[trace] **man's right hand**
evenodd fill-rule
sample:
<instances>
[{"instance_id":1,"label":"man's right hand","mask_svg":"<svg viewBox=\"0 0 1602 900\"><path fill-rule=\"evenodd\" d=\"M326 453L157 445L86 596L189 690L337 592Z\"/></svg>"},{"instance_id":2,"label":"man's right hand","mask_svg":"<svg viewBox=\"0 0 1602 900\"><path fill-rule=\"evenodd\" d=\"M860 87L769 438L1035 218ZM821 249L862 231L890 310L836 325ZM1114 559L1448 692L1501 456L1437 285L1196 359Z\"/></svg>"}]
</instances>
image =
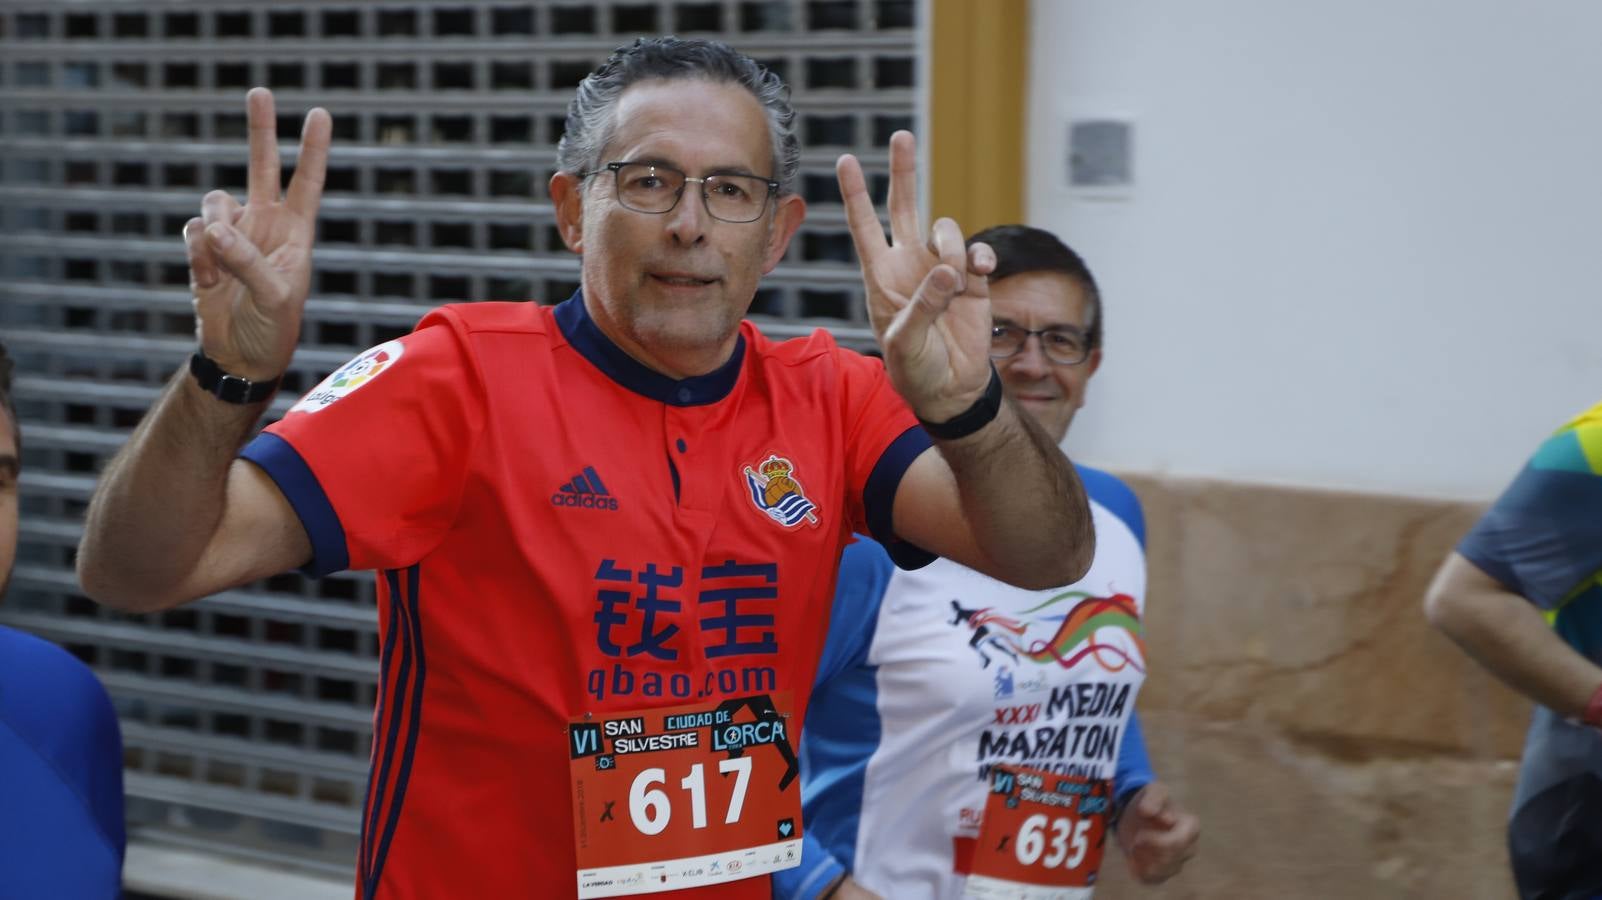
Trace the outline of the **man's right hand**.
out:
<instances>
[{"instance_id":1,"label":"man's right hand","mask_svg":"<svg viewBox=\"0 0 1602 900\"><path fill-rule=\"evenodd\" d=\"M305 120L295 172L286 192L282 190L273 96L266 88L254 88L247 96L250 149L247 202L242 206L226 191L212 191L204 197L201 216L188 221L182 230L188 254L200 346L225 372L254 381L267 381L285 372L298 340L303 309L308 296L316 216L324 184L331 133L331 116L321 108L312 109Z\"/></svg>"},{"instance_id":2,"label":"man's right hand","mask_svg":"<svg viewBox=\"0 0 1602 900\"><path fill-rule=\"evenodd\" d=\"M1117 826L1117 839L1123 849L1131 872L1144 884L1158 884L1177 874L1196 852L1200 834L1200 825L1198 817L1184 809L1161 782L1154 781L1141 788L1129 804Z\"/></svg>"}]
</instances>

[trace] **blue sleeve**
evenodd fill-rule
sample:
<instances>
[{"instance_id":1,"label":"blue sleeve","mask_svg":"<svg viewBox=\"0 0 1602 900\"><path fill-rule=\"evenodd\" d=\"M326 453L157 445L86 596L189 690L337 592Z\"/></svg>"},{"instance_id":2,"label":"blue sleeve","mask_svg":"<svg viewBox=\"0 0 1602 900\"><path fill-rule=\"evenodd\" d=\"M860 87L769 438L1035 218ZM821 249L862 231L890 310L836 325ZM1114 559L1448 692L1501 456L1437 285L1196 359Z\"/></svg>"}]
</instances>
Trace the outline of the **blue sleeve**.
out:
<instances>
[{"instance_id":1,"label":"blue sleeve","mask_svg":"<svg viewBox=\"0 0 1602 900\"><path fill-rule=\"evenodd\" d=\"M1114 781L1115 805L1121 807L1135 792L1155 780L1137 713L1131 713L1116 763Z\"/></svg>"},{"instance_id":2,"label":"blue sleeve","mask_svg":"<svg viewBox=\"0 0 1602 900\"><path fill-rule=\"evenodd\" d=\"M799 867L778 871L772 877L772 893L775 900L816 900L846 869L810 831L803 831L803 856Z\"/></svg>"},{"instance_id":3,"label":"blue sleeve","mask_svg":"<svg viewBox=\"0 0 1602 900\"><path fill-rule=\"evenodd\" d=\"M894 563L883 546L859 535L842 553L826 640L820 659L813 695L814 702L828 694L829 683L852 668L865 664L884 594L894 570Z\"/></svg>"},{"instance_id":4,"label":"blue sleeve","mask_svg":"<svg viewBox=\"0 0 1602 900\"><path fill-rule=\"evenodd\" d=\"M1146 548L1146 534L1143 513L1138 497L1122 480L1109 473L1086 466L1076 464L1075 468L1089 498L1105 507L1126 524L1134 534L1142 549Z\"/></svg>"},{"instance_id":5,"label":"blue sleeve","mask_svg":"<svg viewBox=\"0 0 1602 900\"><path fill-rule=\"evenodd\" d=\"M1458 552L1495 580L1545 610L1556 608L1577 588L1587 583L1602 567L1602 476L1592 471L1579 433L1573 429L1560 432L1545 442L1522 471L1460 542Z\"/></svg>"},{"instance_id":6,"label":"blue sleeve","mask_svg":"<svg viewBox=\"0 0 1602 900\"><path fill-rule=\"evenodd\" d=\"M1131 530L1144 551L1146 544L1145 520L1138 496L1120 478L1100 470L1076 464L1076 468L1089 498L1109 510ZM1155 780L1137 713L1131 713L1116 763L1114 779L1116 799L1120 805L1142 787Z\"/></svg>"},{"instance_id":7,"label":"blue sleeve","mask_svg":"<svg viewBox=\"0 0 1602 900\"><path fill-rule=\"evenodd\" d=\"M771 878L775 898L814 898L841 873L849 871L854 861L867 762L877 748L881 731L878 719L876 671L867 663L883 598L896 566L884 548L871 540L860 539L843 551L828 632L802 736L800 754L803 800L803 859L799 867L777 872Z\"/></svg>"}]
</instances>

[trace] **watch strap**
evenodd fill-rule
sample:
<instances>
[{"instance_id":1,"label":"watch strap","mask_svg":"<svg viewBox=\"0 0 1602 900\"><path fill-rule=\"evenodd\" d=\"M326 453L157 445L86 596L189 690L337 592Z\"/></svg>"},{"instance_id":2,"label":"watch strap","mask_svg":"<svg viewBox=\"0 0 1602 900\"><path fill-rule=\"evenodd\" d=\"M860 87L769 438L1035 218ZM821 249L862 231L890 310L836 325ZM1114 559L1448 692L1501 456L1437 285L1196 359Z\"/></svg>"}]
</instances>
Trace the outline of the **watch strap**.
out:
<instances>
[{"instance_id":1,"label":"watch strap","mask_svg":"<svg viewBox=\"0 0 1602 900\"><path fill-rule=\"evenodd\" d=\"M987 425L997 416L1002 403L1003 391L999 374L992 363L990 379L983 395L966 410L946 422L934 423L919 418L919 422L931 437L942 440L956 440L972 434Z\"/></svg>"},{"instance_id":2,"label":"watch strap","mask_svg":"<svg viewBox=\"0 0 1602 900\"><path fill-rule=\"evenodd\" d=\"M282 380L281 375L264 382L257 382L227 373L214 361L205 355L202 349L197 349L191 358L189 369L191 374L202 389L225 402L241 405L258 403L269 399L278 388Z\"/></svg>"}]
</instances>

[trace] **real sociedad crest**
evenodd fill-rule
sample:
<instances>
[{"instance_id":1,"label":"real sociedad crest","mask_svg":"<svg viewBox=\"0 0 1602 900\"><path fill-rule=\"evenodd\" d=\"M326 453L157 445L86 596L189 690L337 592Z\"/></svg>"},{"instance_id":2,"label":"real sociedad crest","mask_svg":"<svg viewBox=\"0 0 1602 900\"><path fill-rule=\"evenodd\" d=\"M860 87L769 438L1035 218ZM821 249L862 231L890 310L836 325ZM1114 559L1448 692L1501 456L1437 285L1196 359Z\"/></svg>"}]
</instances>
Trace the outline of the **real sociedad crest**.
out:
<instances>
[{"instance_id":1,"label":"real sociedad crest","mask_svg":"<svg viewBox=\"0 0 1602 900\"><path fill-rule=\"evenodd\" d=\"M779 525L792 529L803 521L813 526L817 526L816 506L805 494L794 472L794 466L790 460L771 454L755 471L748 465L743 470L751 501L758 509Z\"/></svg>"}]
</instances>

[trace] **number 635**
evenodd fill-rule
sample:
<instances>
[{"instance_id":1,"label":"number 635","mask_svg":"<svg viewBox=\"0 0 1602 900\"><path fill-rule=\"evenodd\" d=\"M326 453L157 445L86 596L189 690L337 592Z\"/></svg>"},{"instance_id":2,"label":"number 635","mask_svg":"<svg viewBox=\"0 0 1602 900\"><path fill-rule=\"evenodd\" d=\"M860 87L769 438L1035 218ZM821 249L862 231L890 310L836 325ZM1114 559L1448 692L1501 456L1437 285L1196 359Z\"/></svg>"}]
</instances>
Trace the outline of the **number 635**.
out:
<instances>
[{"instance_id":1,"label":"number 635","mask_svg":"<svg viewBox=\"0 0 1602 900\"><path fill-rule=\"evenodd\" d=\"M1028 866L1040 861L1047 868L1061 867L1071 869L1082 862L1088 850L1087 833L1092 823L1090 819L1083 819L1077 822L1067 817L1051 818L1044 814L1036 814L1028 817L1020 828L1015 846L1015 853L1019 863ZM1049 827L1049 854L1047 833Z\"/></svg>"}]
</instances>

